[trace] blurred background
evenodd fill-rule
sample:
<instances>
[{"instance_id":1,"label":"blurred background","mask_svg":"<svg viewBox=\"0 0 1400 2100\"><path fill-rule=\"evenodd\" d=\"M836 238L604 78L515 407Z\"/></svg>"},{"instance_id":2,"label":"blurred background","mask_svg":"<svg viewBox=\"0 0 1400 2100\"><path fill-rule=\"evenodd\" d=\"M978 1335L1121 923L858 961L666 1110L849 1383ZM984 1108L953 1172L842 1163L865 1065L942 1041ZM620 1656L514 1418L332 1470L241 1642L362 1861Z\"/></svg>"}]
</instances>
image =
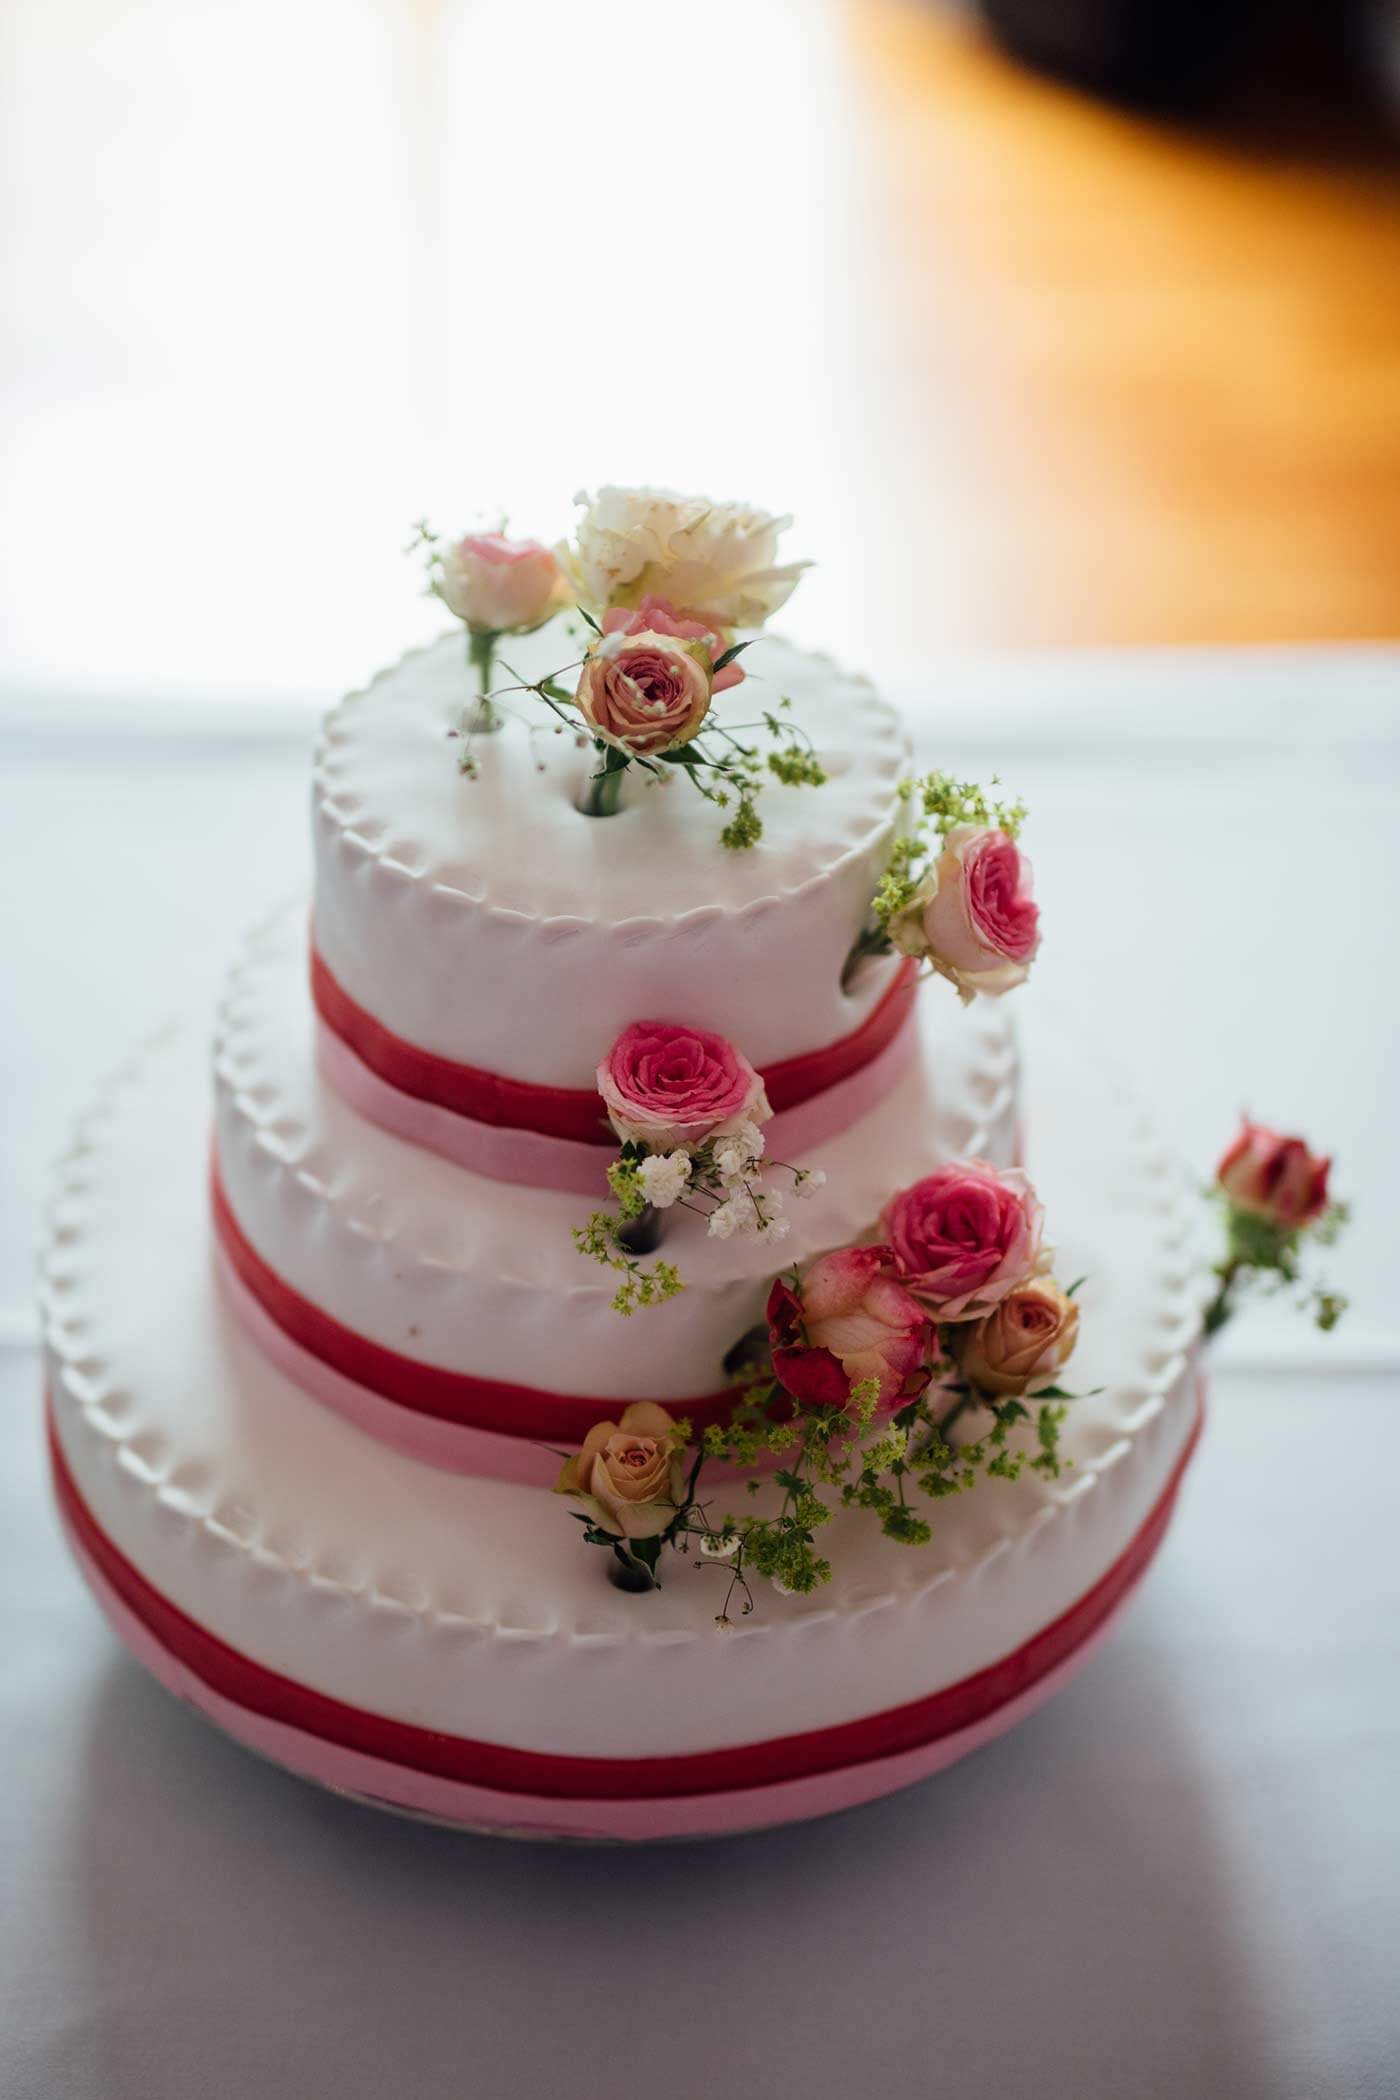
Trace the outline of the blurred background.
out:
<instances>
[{"instance_id":1,"label":"blurred background","mask_svg":"<svg viewBox=\"0 0 1400 2100\"><path fill-rule=\"evenodd\" d=\"M1322 8L1240 0L706 0L241 0L10 0L4 12L0 544L0 819L6 902L0 1077L19 1197L0 1221L0 1330L29 1335L27 1263L43 1170L83 1089L160 1012L208 997L237 931L305 878L304 771L313 711L442 626L404 549L417 516L457 529L488 516L549 539L568 528L574 491L603 479L662 481L794 512L788 552L816 559L783 624L871 672L908 712L924 759L1024 790L1049 935L1026 1021L1057 1004L1130 1066L1203 1174L1242 1104L1335 1147L1362 1214L1348 1262L1359 1304L1336 1346L1400 1363L1384 1193L1400 1170L1389 1092L1400 1034L1382 959L1398 883L1400 632L1400 18L1391 0Z\"/></svg>"},{"instance_id":2,"label":"blurred background","mask_svg":"<svg viewBox=\"0 0 1400 2100\"><path fill-rule=\"evenodd\" d=\"M401 548L411 519L504 507L521 530L562 531L574 489L603 478L693 485L791 510L823 577L795 601L790 624L893 682L919 683L933 647L1346 639L1395 634L1400 534L1400 220L1386 55L1400 40L1388 1L1325 8L1208 0L988 0L985 15L912 0L257 0L8 0L1 130L6 158L0 565L8 607L0 678L48 693L326 699L433 627Z\"/></svg>"}]
</instances>

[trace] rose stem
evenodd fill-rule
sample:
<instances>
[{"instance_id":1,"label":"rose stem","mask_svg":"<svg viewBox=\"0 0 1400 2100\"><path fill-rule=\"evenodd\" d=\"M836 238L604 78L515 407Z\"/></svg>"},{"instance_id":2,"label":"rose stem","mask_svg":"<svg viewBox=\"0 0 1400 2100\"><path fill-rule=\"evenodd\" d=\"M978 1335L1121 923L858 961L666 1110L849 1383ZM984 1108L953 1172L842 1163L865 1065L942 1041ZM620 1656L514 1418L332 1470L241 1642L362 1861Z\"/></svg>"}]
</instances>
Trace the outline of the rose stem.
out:
<instances>
[{"instance_id":1,"label":"rose stem","mask_svg":"<svg viewBox=\"0 0 1400 2100\"><path fill-rule=\"evenodd\" d=\"M631 1594L641 1594L659 1587L654 1568L632 1553L623 1548L620 1543L613 1546L614 1559L608 1568L609 1579L619 1589Z\"/></svg>"},{"instance_id":2,"label":"rose stem","mask_svg":"<svg viewBox=\"0 0 1400 2100\"><path fill-rule=\"evenodd\" d=\"M495 732L501 725L501 719L492 706L489 697L495 651L498 637L494 631L468 630L468 658L477 675L478 695L466 726L468 734Z\"/></svg>"},{"instance_id":3,"label":"rose stem","mask_svg":"<svg viewBox=\"0 0 1400 2100\"><path fill-rule=\"evenodd\" d=\"M664 1226L661 1214L655 1206L647 1205L636 1217L618 1226L614 1236L618 1246L629 1254L644 1255L653 1252L661 1242Z\"/></svg>"},{"instance_id":4,"label":"rose stem","mask_svg":"<svg viewBox=\"0 0 1400 2100\"><path fill-rule=\"evenodd\" d=\"M618 813L624 770L621 766L592 776L586 781L578 806L583 813L591 817L608 817Z\"/></svg>"}]
</instances>

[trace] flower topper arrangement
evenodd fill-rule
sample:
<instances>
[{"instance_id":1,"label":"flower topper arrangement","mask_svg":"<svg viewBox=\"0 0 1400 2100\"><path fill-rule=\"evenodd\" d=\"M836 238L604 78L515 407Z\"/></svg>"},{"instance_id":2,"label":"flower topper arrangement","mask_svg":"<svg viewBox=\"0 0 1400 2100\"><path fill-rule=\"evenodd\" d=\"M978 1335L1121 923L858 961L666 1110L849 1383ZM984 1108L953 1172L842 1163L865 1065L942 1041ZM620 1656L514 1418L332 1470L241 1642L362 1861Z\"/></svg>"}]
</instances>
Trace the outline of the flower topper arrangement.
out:
<instances>
[{"instance_id":1,"label":"flower topper arrangement","mask_svg":"<svg viewBox=\"0 0 1400 2100\"><path fill-rule=\"evenodd\" d=\"M772 1283L764 1327L741 1343L727 1364L743 1394L728 1425L712 1427L692 1446L689 1427L650 1402L629 1407L617 1423L599 1424L563 1467L556 1490L580 1503L585 1542L609 1549L618 1586L640 1591L658 1586L667 1547L725 1566L730 1582L717 1622L728 1626L733 1599L751 1612L755 1578L786 1594L811 1592L832 1577L817 1536L839 1508L867 1510L887 1536L904 1544L926 1543L933 1531L922 1505L972 1488L980 1477L1016 1479L1026 1466L1058 1478L1060 1428L1070 1396L1057 1382L1077 1340L1079 1317L1072 1295L1053 1280L1040 1203L1023 1174L972 1161L948 1164L894 1197L881 1218L879 1243L842 1248ZM700 1491L706 1465L740 1469L747 1497L771 1488L763 1509L718 1510ZM976 1434L955 1440L954 1427L974 1410Z\"/></svg>"},{"instance_id":2,"label":"flower topper arrangement","mask_svg":"<svg viewBox=\"0 0 1400 2100\"><path fill-rule=\"evenodd\" d=\"M476 771L475 739L500 727L502 705L514 694L542 702L595 758L579 806L593 817L617 813L624 778L634 770L659 787L682 773L697 792L727 814L720 841L734 851L753 846L763 834L757 799L768 778L792 786L821 786L826 775L785 698L750 722L721 723L713 703L745 680L739 658L766 621L786 602L807 563L779 564L776 542L790 521L739 503L717 503L658 490L605 487L588 499L572 543L551 551L537 541L486 532L447 543L421 522L413 546L426 551L430 589L465 626L478 689L460 728L462 771ZM509 637L530 632L572 606L581 618L582 655L536 681L515 678L499 647ZM498 659L514 683L493 686ZM753 736L767 736L773 748L762 749Z\"/></svg>"},{"instance_id":3,"label":"flower topper arrangement","mask_svg":"<svg viewBox=\"0 0 1400 2100\"><path fill-rule=\"evenodd\" d=\"M614 1580L626 1590L658 1587L667 1547L727 1570L730 1584L716 1619L726 1627L737 1596L742 1617L754 1609L753 1581L766 1581L781 1594L810 1593L833 1576L819 1537L838 1509L866 1511L897 1544L920 1545L932 1538L932 1505L988 1479L1015 1480L1026 1470L1055 1480L1067 1466L1059 1445L1072 1394L1058 1382L1079 1338L1078 1283L1062 1289L1043 1239L1043 1209L1024 1174L968 1160L946 1165L893 1197L880 1218L878 1242L841 1248L773 1281L763 1326L736 1346L724 1366L741 1388L732 1417L692 1444L690 1427L653 1403L638 1404L590 1432L580 1453L565 1460L555 1491L579 1503L584 1541L610 1550ZM1347 1301L1302 1276L1306 1243L1332 1244L1346 1219L1345 1207L1328 1201L1329 1166L1303 1143L1247 1121L1220 1163L1214 1195L1225 1205L1227 1241L1202 1333L1218 1333L1250 1285L1298 1289L1324 1332L1335 1326ZM719 1506L701 1490L705 1468L716 1463L737 1474L748 1508Z\"/></svg>"},{"instance_id":4,"label":"flower topper arrangement","mask_svg":"<svg viewBox=\"0 0 1400 2100\"><path fill-rule=\"evenodd\" d=\"M663 1230L662 1213L678 1205L705 1216L711 1237L763 1236L777 1243L788 1231L781 1190L764 1175L765 1125L773 1116L760 1075L728 1039L710 1032L662 1022L637 1022L624 1031L597 1068L596 1085L622 1149L607 1173L618 1211L596 1211L573 1235L581 1252L622 1275L612 1306L623 1315L673 1297L683 1286L675 1265L661 1260L646 1268L637 1257L655 1251ZM825 1181L820 1171L781 1166L798 1194L810 1194Z\"/></svg>"}]
</instances>

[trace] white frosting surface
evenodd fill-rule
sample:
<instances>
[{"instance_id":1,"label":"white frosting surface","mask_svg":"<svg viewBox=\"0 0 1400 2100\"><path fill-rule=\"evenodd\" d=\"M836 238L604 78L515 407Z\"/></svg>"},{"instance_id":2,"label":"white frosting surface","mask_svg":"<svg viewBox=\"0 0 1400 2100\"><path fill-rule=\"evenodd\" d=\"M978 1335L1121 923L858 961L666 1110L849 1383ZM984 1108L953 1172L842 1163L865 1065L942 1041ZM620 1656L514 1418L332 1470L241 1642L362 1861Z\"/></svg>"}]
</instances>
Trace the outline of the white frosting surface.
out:
<instances>
[{"instance_id":1,"label":"white frosting surface","mask_svg":"<svg viewBox=\"0 0 1400 2100\"><path fill-rule=\"evenodd\" d=\"M892 838L895 787L909 756L898 718L866 682L768 635L746 652L747 681L716 704L720 722L742 726L788 695L830 778L820 790L769 783L760 800L764 838L742 853L719 845L724 816L669 767L664 785L629 774L620 813L600 820L579 813L575 796L595 761L537 700L521 699L498 733L476 739L479 777L462 776L449 737L472 694L460 635L407 657L328 715L314 779L315 936L329 969L352 998L395 1033L436 1054L526 1081L584 1088L609 1044L634 1019L682 1020L727 1035L760 1067L829 1044L856 1029L890 978L888 962L867 970L850 994L840 988L841 967L865 917ZM534 678L577 659L578 648L558 623L505 649L512 667Z\"/></svg>"},{"instance_id":2,"label":"white frosting surface","mask_svg":"<svg viewBox=\"0 0 1400 2100\"><path fill-rule=\"evenodd\" d=\"M679 1563L657 1595L620 1597L560 1503L547 1493L445 1474L397 1455L311 1402L270 1367L215 1295L207 1214L207 1073L200 1030L170 1031L130 1065L83 1124L55 1195L44 1291L48 1367L59 1436L80 1492L108 1536L169 1600L253 1660L354 1705L431 1728L549 1752L638 1756L717 1748L850 1720L939 1690L1016 1648L1080 1597L1123 1551L1163 1491L1195 1419L1190 1351L1204 1291L1198 1200L1163 1156L1143 1118L1079 1049L1036 1041L1032 1168L1061 1246L1061 1273L1088 1275L1075 1387L1105 1389L1073 1407L1066 1445L1074 1467L1060 1482L989 1483L936 1509L933 1545L901 1549L844 1516L827 1533L838 1579L809 1599L761 1593L757 1614L727 1636L713 1625L724 1574ZM338 1229L314 1206L299 1227L309 1240ZM574 1308L557 1323L574 1347Z\"/></svg>"},{"instance_id":3,"label":"white frosting surface","mask_svg":"<svg viewBox=\"0 0 1400 2100\"><path fill-rule=\"evenodd\" d=\"M788 1199L791 1231L784 1241L709 1238L700 1217L673 1211L662 1253L679 1266L686 1288L673 1300L623 1319L609 1306L618 1278L578 1254L570 1234L591 1209L587 1198L486 1180L361 1119L315 1069L306 982L305 915L294 909L253 935L232 974L217 1035L215 1109L218 1156L229 1201L248 1240L279 1276L343 1324L416 1361L560 1393L687 1399L721 1389L723 1354L760 1317L771 1278L780 1268L866 1234L892 1193L949 1157L979 1155L1009 1165L1017 1142L1017 1064L1006 1007L981 1000L965 1010L941 981L920 989L920 1056L876 1109L796 1164L826 1170L827 1185L807 1200ZM791 1188L788 1177L773 1169L774 1186Z\"/></svg>"}]
</instances>

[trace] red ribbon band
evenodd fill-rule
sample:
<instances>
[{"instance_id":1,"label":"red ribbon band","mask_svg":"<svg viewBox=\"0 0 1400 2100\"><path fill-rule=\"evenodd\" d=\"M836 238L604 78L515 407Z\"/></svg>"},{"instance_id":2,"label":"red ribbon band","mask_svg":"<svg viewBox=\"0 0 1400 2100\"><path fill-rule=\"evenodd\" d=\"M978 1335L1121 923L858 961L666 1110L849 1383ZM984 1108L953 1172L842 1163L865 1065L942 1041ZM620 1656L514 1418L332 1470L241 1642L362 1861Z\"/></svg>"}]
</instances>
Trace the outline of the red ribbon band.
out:
<instances>
[{"instance_id":1,"label":"red ribbon band","mask_svg":"<svg viewBox=\"0 0 1400 2100\"><path fill-rule=\"evenodd\" d=\"M446 1369L403 1356L349 1329L278 1276L247 1239L233 1211L215 1159L211 1180L213 1220L217 1237L238 1277L269 1317L303 1349L352 1381L407 1409L459 1425L556 1445L578 1444L596 1422L612 1419L630 1402L616 1398L565 1395ZM657 1402L677 1417L688 1418L697 1429L728 1420L740 1393L733 1387L693 1399L664 1398Z\"/></svg>"},{"instance_id":2,"label":"red ribbon band","mask_svg":"<svg viewBox=\"0 0 1400 2100\"><path fill-rule=\"evenodd\" d=\"M519 1081L429 1052L392 1032L352 998L330 972L313 943L311 951L311 987L314 1004L323 1022L378 1076L399 1091L483 1123L606 1147L617 1145L596 1090L565 1088ZM878 1003L856 1030L836 1042L767 1067L761 1074L774 1114L793 1108L862 1069L887 1047L906 1018L917 965L907 958Z\"/></svg>"},{"instance_id":3,"label":"red ribbon band","mask_svg":"<svg viewBox=\"0 0 1400 2100\"><path fill-rule=\"evenodd\" d=\"M218 1695L258 1715L339 1746L445 1780L551 1800L628 1800L716 1794L807 1777L917 1750L976 1724L1024 1693L1089 1640L1145 1569L1166 1530L1180 1481L1199 1434L1199 1419L1160 1499L1124 1553L1071 1608L1019 1648L977 1674L924 1698L848 1723L732 1748L638 1759L549 1754L433 1731L344 1704L250 1660L183 1613L150 1584L104 1533L82 1498L61 1450L50 1409L49 1439L56 1498L80 1545L118 1598L162 1647Z\"/></svg>"}]
</instances>

